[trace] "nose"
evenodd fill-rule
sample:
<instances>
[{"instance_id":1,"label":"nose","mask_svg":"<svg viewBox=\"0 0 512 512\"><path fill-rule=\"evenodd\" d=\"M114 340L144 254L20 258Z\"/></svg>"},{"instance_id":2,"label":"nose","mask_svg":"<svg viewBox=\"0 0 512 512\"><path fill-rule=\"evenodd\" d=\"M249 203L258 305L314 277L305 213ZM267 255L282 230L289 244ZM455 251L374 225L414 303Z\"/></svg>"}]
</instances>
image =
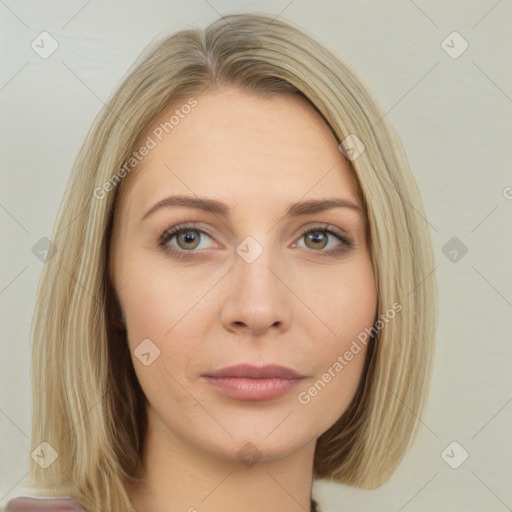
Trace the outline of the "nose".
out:
<instances>
[{"instance_id":1,"label":"nose","mask_svg":"<svg viewBox=\"0 0 512 512\"><path fill-rule=\"evenodd\" d=\"M283 264L274 257L269 251L264 250L253 262L246 261L243 257L236 255L233 268L228 274L228 281L225 285L227 290L222 306L221 320L226 330L234 333L239 332L249 336L259 336L264 334L272 328L279 332L283 332L289 328L293 314L293 294L287 285L287 281L291 279L290 272L285 269Z\"/></svg>"}]
</instances>

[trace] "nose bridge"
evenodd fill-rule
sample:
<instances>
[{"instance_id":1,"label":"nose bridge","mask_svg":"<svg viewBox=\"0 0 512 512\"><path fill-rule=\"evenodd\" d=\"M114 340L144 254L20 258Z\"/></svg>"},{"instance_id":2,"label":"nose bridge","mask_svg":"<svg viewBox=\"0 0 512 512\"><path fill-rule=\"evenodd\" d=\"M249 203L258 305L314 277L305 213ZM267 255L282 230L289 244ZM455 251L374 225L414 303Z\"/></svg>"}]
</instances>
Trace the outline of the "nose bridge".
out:
<instances>
[{"instance_id":1,"label":"nose bridge","mask_svg":"<svg viewBox=\"0 0 512 512\"><path fill-rule=\"evenodd\" d=\"M255 332L264 332L273 325L277 325L282 328L289 323L291 316L291 310L292 306L287 287L283 284L281 274L284 268L279 257L270 246L271 236L265 236L262 244L254 237L248 235L236 248L236 256L230 278L228 297L223 306L223 321L227 328L232 328L235 324L239 326L243 324Z\"/></svg>"},{"instance_id":2,"label":"nose bridge","mask_svg":"<svg viewBox=\"0 0 512 512\"><path fill-rule=\"evenodd\" d=\"M271 236L260 236L260 241L263 237L262 243L252 236L247 236L236 248L237 255L234 264L235 278L241 286L239 288L242 292L244 287L253 297L259 294L269 294L273 299L277 298L281 284L275 274L277 267L280 267L279 262L279 257L271 246Z\"/></svg>"}]
</instances>

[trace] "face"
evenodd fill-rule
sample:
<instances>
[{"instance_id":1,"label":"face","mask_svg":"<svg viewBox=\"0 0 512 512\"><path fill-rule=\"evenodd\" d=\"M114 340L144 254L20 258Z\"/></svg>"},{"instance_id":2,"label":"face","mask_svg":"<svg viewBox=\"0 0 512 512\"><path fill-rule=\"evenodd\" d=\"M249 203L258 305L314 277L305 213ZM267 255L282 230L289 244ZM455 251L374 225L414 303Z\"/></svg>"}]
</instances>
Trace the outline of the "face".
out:
<instances>
[{"instance_id":1,"label":"face","mask_svg":"<svg viewBox=\"0 0 512 512\"><path fill-rule=\"evenodd\" d=\"M115 288L127 322L128 342L138 380L148 400L148 421L167 439L187 443L224 459L236 459L238 451L250 440L267 460L284 456L315 440L335 423L349 405L361 377L367 347L359 342L359 352L354 349L354 339L375 321L377 294L366 239L365 217L352 173L326 123L302 98L282 96L264 99L238 90L225 90L197 96L197 105L160 139L152 134L156 145L139 165L131 188L116 207L112 245L112 264ZM301 376L295 380L277 372L249 379L228 370L228 378L212 377L218 370L243 363L255 366L281 365ZM338 206L328 208L296 206L304 201L313 205L326 199L339 201ZM183 200L159 203L172 195L205 200L192 205ZM153 128L169 120L175 106L159 118Z\"/></svg>"}]
</instances>

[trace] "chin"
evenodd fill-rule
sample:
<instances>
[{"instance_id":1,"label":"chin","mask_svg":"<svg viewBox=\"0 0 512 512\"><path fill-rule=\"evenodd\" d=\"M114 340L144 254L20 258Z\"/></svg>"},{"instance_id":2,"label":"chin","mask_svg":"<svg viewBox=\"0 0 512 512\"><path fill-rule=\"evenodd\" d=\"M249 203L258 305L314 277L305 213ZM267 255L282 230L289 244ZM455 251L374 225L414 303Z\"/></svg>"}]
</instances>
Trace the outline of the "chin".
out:
<instances>
[{"instance_id":1,"label":"chin","mask_svg":"<svg viewBox=\"0 0 512 512\"><path fill-rule=\"evenodd\" d=\"M223 440L206 440L203 449L213 454L218 458L229 461L238 461L250 468L255 462L267 462L287 457L291 454L296 451L309 441L316 441L313 435L313 439L305 439L312 437L297 433L293 438L281 436L275 436L275 439L270 439L273 435L266 437L260 433L254 435L248 432L235 435L229 441Z\"/></svg>"}]
</instances>

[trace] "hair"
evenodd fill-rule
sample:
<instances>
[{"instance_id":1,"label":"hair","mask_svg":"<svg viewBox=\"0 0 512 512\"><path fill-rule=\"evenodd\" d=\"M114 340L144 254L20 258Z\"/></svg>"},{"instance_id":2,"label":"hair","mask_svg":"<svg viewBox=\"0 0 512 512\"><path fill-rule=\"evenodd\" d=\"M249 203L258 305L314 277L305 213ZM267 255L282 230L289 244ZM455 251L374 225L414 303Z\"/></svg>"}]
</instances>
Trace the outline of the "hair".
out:
<instances>
[{"instance_id":1,"label":"hair","mask_svg":"<svg viewBox=\"0 0 512 512\"><path fill-rule=\"evenodd\" d=\"M372 333L359 386L351 402L337 422L317 439L312 478L327 479L363 489L375 489L391 477L415 437L427 405L434 356L437 321L437 290L430 236L419 192L399 138L383 112L355 72L303 30L265 14L232 14L216 20L204 29L190 28L164 37L147 47L94 121L76 158L52 234L55 253L49 254L39 282L31 332L32 427L30 453L45 441L58 453L54 462L44 469L30 456L27 488L49 495L65 494L81 501L91 510L134 511L126 492L126 483L140 480L142 451L146 431L145 398L134 371L125 333L119 324L120 308L112 284L110 243L116 206L136 175L137 166L122 179L120 169L131 158L162 111L210 91L233 88L261 96L298 95L323 117L340 145L351 134L364 143L364 151L348 164L360 190L367 219L368 246L378 294L377 319L397 301L402 307L399 314ZM107 182L112 184L101 193L95 192Z\"/></svg>"}]
</instances>

